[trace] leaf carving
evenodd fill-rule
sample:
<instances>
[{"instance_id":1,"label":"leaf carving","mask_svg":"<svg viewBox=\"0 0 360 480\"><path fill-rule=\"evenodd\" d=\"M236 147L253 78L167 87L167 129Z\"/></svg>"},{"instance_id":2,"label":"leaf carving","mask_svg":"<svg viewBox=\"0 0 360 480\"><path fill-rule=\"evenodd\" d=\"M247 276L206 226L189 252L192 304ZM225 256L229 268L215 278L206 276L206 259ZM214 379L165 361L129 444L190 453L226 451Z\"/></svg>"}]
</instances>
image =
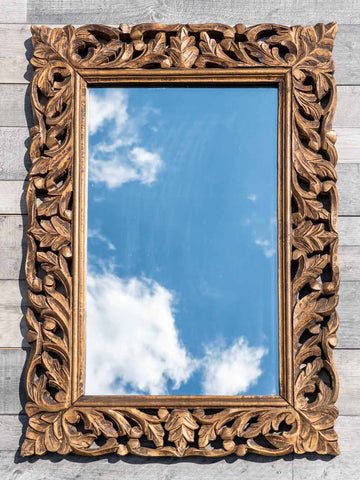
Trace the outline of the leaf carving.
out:
<instances>
[{"instance_id":1,"label":"leaf carving","mask_svg":"<svg viewBox=\"0 0 360 480\"><path fill-rule=\"evenodd\" d=\"M169 432L169 440L174 443L180 456L183 455L187 446L187 444L194 441L194 431L199 428L198 425L189 411L185 409L174 409L171 413L165 425L165 429Z\"/></svg>"},{"instance_id":2,"label":"leaf carving","mask_svg":"<svg viewBox=\"0 0 360 480\"><path fill-rule=\"evenodd\" d=\"M53 216L50 220L40 220L40 224L36 223L34 226L29 228L28 232L34 235L35 239L39 241L42 248L50 247L53 251L57 251L66 246L70 243L70 224L57 216Z\"/></svg>"},{"instance_id":3,"label":"leaf carving","mask_svg":"<svg viewBox=\"0 0 360 480\"><path fill-rule=\"evenodd\" d=\"M170 38L170 44L169 53L172 63L175 67L182 68L188 68L192 67L198 57L199 51L195 44L195 37L189 36L186 28L183 26L179 32L178 36Z\"/></svg>"},{"instance_id":4,"label":"leaf carving","mask_svg":"<svg viewBox=\"0 0 360 480\"><path fill-rule=\"evenodd\" d=\"M56 28L32 27L34 54L32 61L35 71L30 90L35 123L31 130L29 188L27 192L28 216L26 275L28 286L28 338L31 350L26 376L27 403L26 410L30 419L21 455L43 454L48 451L64 454L71 452L89 455L100 455L112 452L122 455L130 453L145 456L183 456L200 455L214 457L251 452L267 455L280 455L292 452L339 453L334 425L337 414L335 407L338 386L332 355L338 323L336 311L338 284L336 217L337 212L335 132L331 129L336 99L331 52L336 29L335 24L310 27L264 24L247 27L241 24L233 27L219 24L191 25L144 24L133 26L122 24L119 28L96 25ZM230 408L193 408L155 406L150 410L143 408L71 404L70 385L72 346L77 339L72 316L74 310L72 252L74 167L77 139L74 98L85 69L93 69L94 74L104 75L119 69L143 69L142 74L157 76L161 69L172 69L168 76L192 75L190 69L223 68L238 69L256 67L256 75L261 76L261 69L269 66L288 74L291 79L292 104L291 109L291 197L285 200L294 207L285 241L292 235L292 308L289 323L292 327L294 405ZM80 101L77 105L79 118L84 105ZM106 437L103 442L95 442L100 437Z\"/></svg>"},{"instance_id":5,"label":"leaf carving","mask_svg":"<svg viewBox=\"0 0 360 480\"><path fill-rule=\"evenodd\" d=\"M336 234L333 232L326 231L324 224L315 224L310 221L305 221L294 230L293 235L293 244L295 248L305 252L309 254L315 251L321 251L330 243L336 238Z\"/></svg>"}]
</instances>

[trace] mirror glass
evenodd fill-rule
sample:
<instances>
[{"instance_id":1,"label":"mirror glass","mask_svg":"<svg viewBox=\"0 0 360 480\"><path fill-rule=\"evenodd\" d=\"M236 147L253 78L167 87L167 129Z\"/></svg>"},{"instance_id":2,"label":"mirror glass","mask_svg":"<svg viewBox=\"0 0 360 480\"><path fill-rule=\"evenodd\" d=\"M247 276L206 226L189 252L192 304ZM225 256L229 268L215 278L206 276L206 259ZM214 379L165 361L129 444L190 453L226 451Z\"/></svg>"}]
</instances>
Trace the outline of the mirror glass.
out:
<instances>
[{"instance_id":1,"label":"mirror glass","mask_svg":"<svg viewBox=\"0 0 360 480\"><path fill-rule=\"evenodd\" d=\"M88 88L88 160L86 318L86 373L85 394L100 395L275 395L279 393L278 330L277 181L278 91L276 87L221 86Z\"/></svg>"}]
</instances>

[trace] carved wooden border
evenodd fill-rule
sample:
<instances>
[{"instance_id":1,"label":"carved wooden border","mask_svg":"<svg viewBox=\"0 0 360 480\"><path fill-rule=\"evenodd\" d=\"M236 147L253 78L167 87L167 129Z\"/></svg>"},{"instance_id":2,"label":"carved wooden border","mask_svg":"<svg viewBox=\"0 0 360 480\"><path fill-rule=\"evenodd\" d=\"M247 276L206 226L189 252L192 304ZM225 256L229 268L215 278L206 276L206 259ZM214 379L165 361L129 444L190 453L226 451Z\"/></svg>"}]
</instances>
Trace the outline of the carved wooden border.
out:
<instances>
[{"instance_id":1,"label":"carved wooden border","mask_svg":"<svg viewBox=\"0 0 360 480\"><path fill-rule=\"evenodd\" d=\"M219 24L189 25L142 24L132 27L123 24L118 28L95 25L62 28L32 27L34 51L32 61L35 71L31 86L31 95L35 124L31 130L32 142L30 149L31 165L27 195L28 215L26 274L28 288L28 340L32 348L26 375L28 427L21 451L23 456L50 452L98 455L114 452L120 455L133 454L145 456L221 456L251 452L272 456L290 453L315 452L334 455L339 453L336 434L333 428L337 413L335 403L338 392L338 382L333 360L338 318L335 310L339 283L337 255L337 213L335 133L331 129L336 100L331 53L336 30L336 23L311 27L264 24L247 28L243 25L229 26ZM95 402L85 403L77 398L76 370L78 363L76 344L81 341L75 328L74 273L72 250L78 248L78 240L74 236L73 205L77 173L74 167L79 145L77 92L86 81L102 77L115 81L120 71L147 71L150 78L159 72L174 72L186 76L191 72L211 69L215 78L229 69L267 72L274 68L290 76L287 94L291 95L291 106L286 113L291 125L291 238L288 242L291 253L291 332L287 333L292 368L287 381L289 394L277 401L254 398L241 406L189 406L158 403L147 408Z\"/></svg>"}]
</instances>

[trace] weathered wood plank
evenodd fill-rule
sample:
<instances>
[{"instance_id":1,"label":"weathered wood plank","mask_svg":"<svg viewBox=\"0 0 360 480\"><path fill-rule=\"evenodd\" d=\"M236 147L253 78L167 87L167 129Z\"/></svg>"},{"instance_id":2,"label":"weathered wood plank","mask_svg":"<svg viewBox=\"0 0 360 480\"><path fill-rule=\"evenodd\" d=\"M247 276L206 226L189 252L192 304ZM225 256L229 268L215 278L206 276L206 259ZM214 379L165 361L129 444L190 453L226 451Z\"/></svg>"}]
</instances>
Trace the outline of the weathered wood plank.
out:
<instances>
[{"instance_id":1,"label":"weathered wood plank","mask_svg":"<svg viewBox=\"0 0 360 480\"><path fill-rule=\"evenodd\" d=\"M26 327L24 315L26 308L26 285L24 280L0 280L0 347L15 347L28 346L28 345L25 339L26 333Z\"/></svg>"},{"instance_id":2,"label":"weathered wood plank","mask_svg":"<svg viewBox=\"0 0 360 480\"><path fill-rule=\"evenodd\" d=\"M360 247L345 247L339 246L339 264L341 275L341 282L354 281L360 281Z\"/></svg>"},{"instance_id":3,"label":"weathered wood plank","mask_svg":"<svg viewBox=\"0 0 360 480\"><path fill-rule=\"evenodd\" d=\"M355 85L360 83L360 50L359 46L360 38L360 25L338 25L338 31L334 43L333 56L336 66L335 77L337 84Z\"/></svg>"},{"instance_id":4,"label":"weathered wood plank","mask_svg":"<svg viewBox=\"0 0 360 480\"><path fill-rule=\"evenodd\" d=\"M360 329L358 324L359 320L360 306L360 281L356 282L342 282L340 286L338 311L340 322L338 333L338 347L343 348L360 348Z\"/></svg>"},{"instance_id":5,"label":"weathered wood plank","mask_svg":"<svg viewBox=\"0 0 360 480\"><path fill-rule=\"evenodd\" d=\"M6 348L15 347L28 346L26 339L26 326L24 316L26 308L26 285L24 280L0 280L0 347ZM360 330L357 325L360 309L360 281L358 282L342 282L340 288L340 298L338 310L340 321L340 325L338 333L338 347L343 348L360 348Z\"/></svg>"},{"instance_id":6,"label":"weathered wood plank","mask_svg":"<svg viewBox=\"0 0 360 480\"><path fill-rule=\"evenodd\" d=\"M14 453L18 449L26 419L22 416L2 416L0 420L0 477L7 480L14 479L31 480L35 478L39 480L62 480L66 479L89 480L101 479L114 480L122 479L143 480L194 480L200 478L204 480L212 480L217 477L226 480L232 480L236 478L247 478L253 480L263 480L266 471L266 478L285 480L291 479L292 473L291 456L280 458L271 458L248 455L245 460L232 458L215 460L204 457L182 459L164 458L153 460L134 456L122 457L113 455L99 458L82 457L74 455L63 457L56 454L47 454L36 461L20 458L17 452L14 460Z\"/></svg>"},{"instance_id":7,"label":"weathered wood plank","mask_svg":"<svg viewBox=\"0 0 360 480\"><path fill-rule=\"evenodd\" d=\"M23 407L26 401L24 387L24 370L28 351L20 349L0 349L0 414L17 414L23 411Z\"/></svg>"},{"instance_id":8,"label":"weathered wood plank","mask_svg":"<svg viewBox=\"0 0 360 480\"><path fill-rule=\"evenodd\" d=\"M21 85L7 84L0 84L0 127L4 126L9 127L23 127L32 125L32 116L29 95L29 86L25 84ZM360 86L339 86L337 90L338 92L338 103L334 123L334 128L345 128L360 127Z\"/></svg>"},{"instance_id":9,"label":"weathered wood plank","mask_svg":"<svg viewBox=\"0 0 360 480\"><path fill-rule=\"evenodd\" d=\"M27 149L30 142L29 131L27 127L0 127L0 180L25 180L30 163ZM339 159L339 164L360 163L360 128L338 128L337 131L338 136L337 147Z\"/></svg>"},{"instance_id":10,"label":"weathered wood plank","mask_svg":"<svg viewBox=\"0 0 360 480\"><path fill-rule=\"evenodd\" d=\"M29 95L29 85L0 84L0 126L11 127L20 127L32 125L32 116Z\"/></svg>"},{"instance_id":11,"label":"weathered wood plank","mask_svg":"<svg viewBox=\"0 0 360 480\"><path fill-rule=\"evenodd\" d=\"M333 458L328 456L320 457L315 455L297 456L294 457L293 466L294 480L336 480L340 479L349 480L356 480L359 476L359 465L358 454L360 447L360 417L347 417L343 416L338 419L335 427L339 437L339 441L341 452L340 456Z\"/></svg>"},{"instance_id":12,"label":"weathered wood plank","mask_svg":"<svg viewBox=\"0 0 360 480\"><path fill-rule=\"evenodd\" d=\"M198 478L206 480L215 478L232 479L242 475L253 480L267 478L292 478L291 471L287 467L292 467L291 456L281 459L268 459L263 457L251 456L233 461L201 459L190 459L184 460L164 459L154 462L136 457L109 457L94 459L72 455L61 459L57 454L46 455L41 461L31 462L21 458L17 455L14 463L14 453L18 448L26 418L21 416L12 415L0 416L0 474L2 478L7 479L14 478L31 479L35 477L39 480L73 478L88 480L103 478L110 480L121 478L128 478L152 480L172 479L191 480ZM333 480L340 478L351 480L357 479L359 466L357 461L360 444L360 416L340 416L336 423L336 429L339 436L341 455L335 458L313 455L295 456L293 461L294 473L294 480L318 480L322 479Z\"/></svg>"},{"instance_id":13,"label":"weathered wood plank","mask_svg":"<svg viewBox=\"0 0 360 480\"><path fill-rule=\"evenodd\" d=\"M11 181L3 180L0 184L0 215L13 214L17 214L26 213L26 196L25 194L26 190L27 182L19 181Z\"/></svg>"},{"instance_id":14,"label":"weathered wood plank","mask_svg":"<svg viewBox=\"0 0 360 480\"><path fill-rule=\"evenodd\" d=\"M271 22L279 22L285 24L312 24L318 22L327 22L335 20L340 23L349 24L360 23L360 12L359 5L356 0L350 0L340 3L336 0L304 0L300 3L296 0L286 1L280 1L275 4L272 0L231 0L196 2L189 0L133 0L129 2L125 0L110 1L96 0L89 2L69 0L57 0L50 2L46 0L27 0L27 23L106 23L113 21L135 24L141 22L175 23L182 22L200 23L207 22L218 22L231 24L240 23L253 24Z\"/></svg>"},{"instance_id":15,"label":"weathered wood plank","mask_svg":"<svg viewBox=\"0 0 360 480\"><path fill-rule=\"evenodd\" d=\"M30 142L29 131L27 127L0 127L0 180L25 180L30 163L27 150ZM360 163L360 128L338 128L337 131L338 136L337 147L339 158L339 164Z\"/></svg>"},{"instance_id":16,"label":"weathered wood plank","mask_svg":"<svg viewBox=\"0 0 360 480\"><path fill-rule=\"evenodd\" d=\"M13 0L11 1L1 0L0 5L1 3L0 14L0 23L25 23L27 20L27 0Z\"/></svg>"},{"instance_id":17,"label":"weathered wood plank","mask_svg":"<svg viewBox=\"0 0 360 480\"><path fill-rule=\"evenodd\" d=\"M337 166L338 178L339 204L339 214L344 216L349 215L360 215L360 203L358 198L358 194L360 182L360 163L356 164L340 164ZM11 214L22 214L26 213L26 204L25 200L26 182L22 181L2 181L0 185L0 215Z\"/></svg>"},{"instance_id":18,"label":"weathered wood plank","mask_svg":"<svg viewBox=\"0 0 360 480\"><path fill-rule=\"evenodd\" d=\"M32 125L32 116L29 97L28 86L26 85L0 84L0 126L12 126L19 127ZM338 86L338 104L335 116L334 128L351 128L360 126L360 86Z\"/></svg>"},{"instance_id":19,"label":"weathered wood plank","mask_svg":"<svg viewBox=\"0 0 360 480\"><path fill-rule=\"evenodd\" d=\"M347 163L360 163L360 128L336 128L337 136L337 141L336 146L338 154L338 164Z\"/></svg>"},{"instance_id":20,"label":"weathered wood plank","mask_svg":"<svg viewBox=\"0 0 360 480\"><path fill-rule=\"evenodd\" d=\"M341 246L360 246L360 217L339 217L338 224L339 242Z\"/></svg>"},{"instance_id":21,"label":"weathered wood plank","mask_svg":"<svg viewBox=\"0 0 360 480\"><path fill-rule=\"evenodd\" d=\"M24 275L23 264L25 256L25 240L26 216L0 216L0 244L3 246L0 250L0 279L13 280L24 279ZM340 246L339 251L339 261L342 281L360 281L360 246Z\"/></svg>"},{"instance_id":22,"label":"weathered wood plank","mask_svg":"<svg viewBox=\"0 0 360 480\"><path fill-rule=\"evenodd\" d=\"M338 398L337 406L341 415L360 415L360 404L359 400L360 396L360 371L359 367L360 363L360 350L345 350L337 349L334 353L335 364L339 377L340 384L339 399Z\"/></svg>"},{"instance_id":23,"label":"weathered wood plank","mask_svg":"<svg viewBox=\"0 0 360 480\"><path fill-rule=\"evenodd\" d=\"M334 121L334 126L335 130L340 127L360 127L360 86L338 86L337 91L338 98Z\"/></svg>"},{"instance_id":24,"label":"weathered wood plank","mask_svg":"<svg viewBox=\"0 0 360 480\"><path fill-rule=\"evenodd\" d=\"M32 75L32 68L29 61L32 55L32 50L30 25L26 24L0 24L0 42L2 46L0 53L0 63L4 66L0 71L0 83L28 83ZM338 84L355 85L360 83L360 25L339 25L336 40L334 46L333 56L336 66L335 78Z\"/></svg>"},{"instance_id":25,"label":"weathered wood plank","mask_svg":"<svg viewBox=\"0 0 360 480\"><path fill-rule=\"evenodd\" d=\"M22 410L24 403L24 395L22 385L24 368L27 351L20 349L0 349L0 391L3 393L0 399L0 414L14 414L18 413ZM339 410L342 415L360 415L360 402L358 401L360 394L360 370L358 367L360 363L360 350L343 350L339 349L335 351L335 363L340 379L340 390L339 399L337 403Z\"/></svg>"},{"instance_id":26,"label":"weathered wood plank","mask_svg":"<svg viewBox=\"0 0 360 480\"><path fill-rule=\"evenodd\" d=\"M0 53L0 63L2 67L0 70L0 83L27 83L30 81L32 73L32 68L29 62L32 55L32 50L30 26L26 24L24 25L4 24L0 26L0 42L2 46Z\"/></svg>"},{"instance_id":27,"label":"weathered wood plank","mask_svg":"<svg viewBox=\"0 0 360 480\"><path fill-rule=\"evenodd\" d=\"M339 215L360 215L359 187L360 183L360 163L356 164L340 164L337 166L338 180L339 206Z\"/></svg>"},{"instance_id":28,"label":"weathered wood plank","mask_svg":"<svg viewBox=\"0 0 360 480\"><path fill-rule=\"evenodd\" d=\"M0 216L0 267L0 279L11 280L24 279L25 242L25 231L27 219L25 216Z\"/></svg>"},{"instance_id":29,"label":"weathered wood plank","mask_svg":"<svg viewBox=\"0 0 360 480\"><path fill-rule=\"evenodd\" d=\"M28 152L28 148L30 143L29 131L27 127L2 127L0 130L0 180L25 180L30 163Z\"/></svg>"}]
</instances>

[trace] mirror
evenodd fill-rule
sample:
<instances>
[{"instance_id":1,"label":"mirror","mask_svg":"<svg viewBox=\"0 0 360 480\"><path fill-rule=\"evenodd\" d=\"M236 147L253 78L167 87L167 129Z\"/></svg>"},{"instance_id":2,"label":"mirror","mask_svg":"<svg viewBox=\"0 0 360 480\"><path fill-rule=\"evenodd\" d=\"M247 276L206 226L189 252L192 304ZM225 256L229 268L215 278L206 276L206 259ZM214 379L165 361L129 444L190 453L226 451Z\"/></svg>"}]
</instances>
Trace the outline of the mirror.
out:
<instances>
[{"instance_id":1,"label":"mirror","mask_svg":"<svg viewBox=\"0 0 360 480\"><path fill-rule=\"evenodd\" d=\"M277 188L278 91L276 87L229 86L221 87L117 87L88 89L88 178L86 308L86 372L85 395L279 395L278 325Z\"/></svg>"}]
</instances>

